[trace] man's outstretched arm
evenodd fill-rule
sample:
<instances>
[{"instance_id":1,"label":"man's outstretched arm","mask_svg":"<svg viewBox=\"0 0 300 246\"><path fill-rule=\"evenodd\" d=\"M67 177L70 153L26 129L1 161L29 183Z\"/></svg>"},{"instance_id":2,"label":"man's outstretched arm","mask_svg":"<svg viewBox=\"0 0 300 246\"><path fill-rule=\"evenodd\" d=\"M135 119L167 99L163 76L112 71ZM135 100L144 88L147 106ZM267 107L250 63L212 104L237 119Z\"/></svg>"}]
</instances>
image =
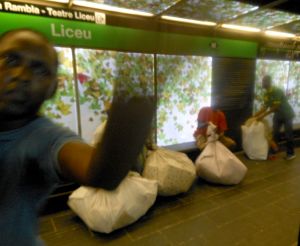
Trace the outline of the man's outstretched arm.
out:
<instances>
[{"instance_id":1,"label":"man's outstretched arm","mask_svg":"<svg viewBox=\"0 0 300 246\"><path fill-rule=\"evenodd\" d=\"M119 98L113 101L110 113L102 140L95 149L87 144L79 142L70 142L64 145L59 153L59 162L63 175L67 178L84 185L99 187L111 190L115 189L135 163L149 133L154 113L154 103L151 98L139 97L134 97L127 101Z\"/></svg>"}]
</instances>

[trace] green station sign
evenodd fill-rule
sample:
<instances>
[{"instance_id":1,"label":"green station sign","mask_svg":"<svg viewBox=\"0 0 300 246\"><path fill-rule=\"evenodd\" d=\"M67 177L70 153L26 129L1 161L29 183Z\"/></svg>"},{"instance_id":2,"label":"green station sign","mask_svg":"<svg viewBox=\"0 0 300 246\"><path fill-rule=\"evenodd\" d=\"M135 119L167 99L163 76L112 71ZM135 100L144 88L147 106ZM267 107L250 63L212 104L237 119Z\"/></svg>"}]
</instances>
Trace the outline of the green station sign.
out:
<instances>
[{"instance_id":1,"label":"green station sign","mask_svg":"<svg viewBox=\"0 0 300 246\"><path fill-rule=\"evenodd\" d=\"M193 55L214 56L234 57L255 58L257 54L258 46L255 42L199 36L149 31L105 25L105 15L102 13L86 12L82 12L28 4L19 4L9 1L0 1L0 33L13 29L20 28L30 28L41 32L47 36L55 45L61 46L91 48L137 52Z\"/></svg>"}]
</instances>

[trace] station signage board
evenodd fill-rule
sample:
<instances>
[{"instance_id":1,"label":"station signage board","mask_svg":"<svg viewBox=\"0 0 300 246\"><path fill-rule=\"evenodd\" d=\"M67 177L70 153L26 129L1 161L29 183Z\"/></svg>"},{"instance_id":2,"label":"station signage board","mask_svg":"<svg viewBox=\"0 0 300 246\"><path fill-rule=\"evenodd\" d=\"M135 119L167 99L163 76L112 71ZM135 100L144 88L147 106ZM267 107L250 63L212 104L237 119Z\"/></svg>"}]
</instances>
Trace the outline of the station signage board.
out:
<instances>
[{"instance_id":1,"label":"station signage board","mask_svg":"<svg viewBox=\"0 0 300 246\"><path fill-rule=\"evenodd\" d=\"M82 21L87 22L98 24L105 24L106 20L105 14L100 12L91 12L74 10L65 8L61 8L46 6L39 5L28 3L23 3L11 1L0 1L0 12L9 12L11 13L22 14L40 16L46 17L57 18L68 20Z\"/></svg>"},{"instance_id":2,"label":"station signage board","mask_svg":"<svg viewBox=\"0 0 300 246\"><path fill-rule=\"evenodd\" d=\"M58 46L89 48L124 51L150 53L176 54L193 55L214 56L237 57L244 57L251 58L256 57L257 51L257 43L253 42L238 40L234 40L179 34L136 29L107 25L105 22L105 15L101 17L101 13L80 11L53 7L41 6L29 3L22 3L11 1L0 1L0 34L13 29L24 28L28 28L39 31L49 38L49 40ZM212 42L218 44L212 48L211 46Z\"/></svg>"}]
</instances>

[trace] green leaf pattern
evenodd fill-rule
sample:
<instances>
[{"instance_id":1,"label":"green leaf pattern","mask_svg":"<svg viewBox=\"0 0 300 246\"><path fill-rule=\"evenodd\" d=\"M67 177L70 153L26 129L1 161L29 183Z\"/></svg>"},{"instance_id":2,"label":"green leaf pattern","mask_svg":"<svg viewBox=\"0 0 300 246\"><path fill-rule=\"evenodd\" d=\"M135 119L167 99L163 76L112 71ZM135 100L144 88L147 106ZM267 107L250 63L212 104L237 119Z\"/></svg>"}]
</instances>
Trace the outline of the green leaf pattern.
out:
<instances>
[{"instance_id":1,"label":"green leaf pattern","mask_svg":"<svg viewBox=\"0 0 300 246\"><path fill-rule=\"evenodd\" d=\"M300 97L299 99L300 91L300 62L296 62L292 61L291 63L290 61L289 72L288 82L287 89L287 93L289 100L289 101L293 108L295 112L296 116L293 123L296 124L300 124Z\"/></svg>"},{"instance_id":2,"label":"green leaf pattern","mask_svg":"<svg viewBox=\"0 0 300 246\"><path fill-rule=\"evenodd\" d=\"M187 142L194 141L193 133L196 128L196 120L199 109L204 106L210 105L211 89L211 71L212 61L211 57L187 56L163 55L157 55L157 89L158 97L157 120L157 144L162 146Z\"/></svg>"},{"instance_id":3,"label":"green leaf pattern","mask_svg":"<svg viewBox=\"0 0 300 246\"><path fill-rule=\"evenodd\" d=\"M236 14L239 15L247 12L253 9L254 5L247 4L236 1L226 0L206 0L202 1L198 0L188 0L183 2L185 4L179 4L174 8L170 9L166 14L169 15L193 19L209 21L223 21L234 18Z\"/></svg>"},{"instance_id":4,"label":"green leaf pattern","mask_svg":"<svg viewBox=\"0 0 300 246\"><path fill-rule=\"evenodd\" d=\"M299 15L293 14L288 12L273 10L266 9L264 10L259 10L248 14L229 23L232 23L230 24L244 25L249 26L258 27L262 29L270 29L274 26L280 25L299 20Z\"/></svg>"},{"instance_id":5,"label":"green leaf pattern","mask_svg":"<svg viewBox=\"0 0 300 246\"><path fill-rule=\"evenodd\" d=\"M153 76L153 68L154 60L153 55L149 54L132 53L128 53L112 51L95 50L87 49L76 49L77 73L81 118L82 137L88 141L91 141L94 130L108 117L104 111L111 102L113 94L113 88L117 85L116 89L125 97L131 97L135 95L154 95Z\"/></svg>"},{"instance_id":6,"label":"green leaf pattern","mask_svg":"<svg viewBox=\"0 0 300 246\"><path fill-rule=\"evenodd\" d=\"M170 7L176 3L180 1L181 0L136 0L132 1L126 0L90 0L89 2L103 3L106 4L118 7L126 8L131 9L148 12L155 14L157 14L161 12Z\"/></svg>"},{"instance_id":7,"label":"green leaf pattern","mask_svg":"<svg viewBox=\"0 0 300 246\"><path fill-rule=\"evenodd\" d=\"M52 119L52 120L60 125L67 127L76 132L78 132L77 115L75 93L74 81L73 77L74 75L73 71L72 58L72 52L70 48L64 48L56 47L60 64L58 70L58 88L56 93L53 98L44 102L41 109L41 114L42 114Z\"/></svg>"}]
</instances>

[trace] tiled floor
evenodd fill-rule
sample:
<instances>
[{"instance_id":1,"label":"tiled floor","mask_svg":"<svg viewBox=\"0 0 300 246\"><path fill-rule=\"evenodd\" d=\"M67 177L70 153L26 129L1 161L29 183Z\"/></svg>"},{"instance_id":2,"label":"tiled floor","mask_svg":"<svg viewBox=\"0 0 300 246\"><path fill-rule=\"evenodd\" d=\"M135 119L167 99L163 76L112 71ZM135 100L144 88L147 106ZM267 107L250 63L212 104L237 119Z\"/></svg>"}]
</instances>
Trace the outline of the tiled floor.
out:
<instances>
[{"instance_id":1,"label":"tiled floor","mask_svg":"<svg viewBox=\"0 0 300 246\"><path fill-rule=\"evenodd\" d=\"M237 245L246 246L297 246L300 220L300 149L297 149L297 158L290 161L283 161L283 153L279 153L277 159L273 161L254 161L248 160L241 154L237 155L247 166L249 170L243 182L236 186L219 186L209 184L199 179L188 193L168 198L158 197L153 207L141 218L136 223L107 235L90 231L73 212L69 210L41 217L40 230L41 236L48 246L91 246L96 245L123 246L132 245L153 246L175 245L216 246L220 245L225 246Z\"/></svg>"}]
</instances>

